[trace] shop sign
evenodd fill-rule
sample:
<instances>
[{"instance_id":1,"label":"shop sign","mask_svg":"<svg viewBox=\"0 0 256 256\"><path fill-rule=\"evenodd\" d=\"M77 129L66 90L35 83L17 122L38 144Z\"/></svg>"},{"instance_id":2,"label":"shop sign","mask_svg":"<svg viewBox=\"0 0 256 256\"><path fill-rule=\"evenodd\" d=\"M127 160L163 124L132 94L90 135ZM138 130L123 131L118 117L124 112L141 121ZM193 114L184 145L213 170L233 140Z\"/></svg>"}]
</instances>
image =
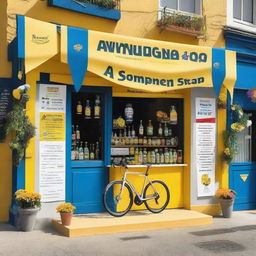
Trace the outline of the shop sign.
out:
<instances>
[{"instance_id":1,"label":"shop sign","mask_svg":"<svg viewBox=\"0 0 256 256\"><path fill-rule=\"evenodd\" d=\"M197 187L198 197L211 196L215 195L215 171L216 137L216 111L215 98L196 98L196 122L195 126L196 140L196 160L197 182Z\"/></svg>"},{"instance_id":2,"label":"shop sign","mask_svg":"<svg viewBox=\"0 0 256 256\"><path fill-rule=\"evenodd\" d=\"M39 123L39 163L39 191L42 196L42 202L48 202L65 200L65 171L66 169L65 164L66 158L65 135L65 122L66 100L66 85L39 84L39 111L38 115Z\"/></svg>"}]
</instances>

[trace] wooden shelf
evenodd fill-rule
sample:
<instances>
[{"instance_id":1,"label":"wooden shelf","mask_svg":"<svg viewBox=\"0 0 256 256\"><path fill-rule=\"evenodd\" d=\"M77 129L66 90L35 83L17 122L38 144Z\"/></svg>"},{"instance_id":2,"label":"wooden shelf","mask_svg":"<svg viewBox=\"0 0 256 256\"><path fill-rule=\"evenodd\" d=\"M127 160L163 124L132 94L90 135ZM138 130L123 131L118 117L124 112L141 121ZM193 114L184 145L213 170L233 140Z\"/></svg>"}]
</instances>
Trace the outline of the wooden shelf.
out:
<instances>
[{"instance_id":1,"label":"wooden shelf","mask_svg":"<svg viewBox=\"0 0 256 256\"><path fill-rule=\"evenodd\" d=\"M153 164L149 166L151 167L149 168L154 167L185 167L189 165L185 164ZM137 168L148 167L148 165L127 165L128 168ZM121 168L119 167L121 166L115 166L109 165L107 167Z\"/></svg>"},{"instance_id":2,"label":"wooden shelf","mask_svg":"<svg viewBox=\"0 0 256 256\"><path fill-rule=\"evenodd\" d=\"M168 145L170 146L164 145L111 145L111 148L133 148L131 147L138 148L176 148L179 146L174 146Z\"/></svg>"}]
</instances>

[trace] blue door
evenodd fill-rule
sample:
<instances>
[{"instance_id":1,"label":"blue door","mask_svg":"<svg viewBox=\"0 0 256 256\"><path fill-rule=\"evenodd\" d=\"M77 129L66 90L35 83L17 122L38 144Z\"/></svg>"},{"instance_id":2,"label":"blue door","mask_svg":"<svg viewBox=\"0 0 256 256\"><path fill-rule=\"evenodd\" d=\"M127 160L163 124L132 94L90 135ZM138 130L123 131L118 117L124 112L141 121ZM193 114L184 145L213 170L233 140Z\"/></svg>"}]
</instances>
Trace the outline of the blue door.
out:
<instances>
[{"instance_id":1,"label":"blue door","mask_svg":"<svg viewBox=\"0 0 256 256\"><path fill-rule=\"evenodd\" d=\"M70 85L67 96L67 128L66 141L67 145L66 178L66 201L71 202L76 208L75 213L79 214L84 213L102 212L104 210L102 202L102 197L103 191L108 182L109 173L108 166L110 162L110 157L112 121L112 93L111 88L101 87L91 87L89 86L83 87L79 93L72 91L72 87ZM95 146L95 142L99 143L100 152L98 153L98 157L88 160L71 160L71 152L77 145L74 146L72 138L73 130L76 126L79 129L80 139L75 141L80 147L81 143L85 148L85 140L88 144L88 148L96 154ZM100 100L101 112L101 118L95 118L94 113L95 99ZM90 103L92 118L87 119L84 114L86 103L89 99ZM78 105L78 100L82 103L82 114L78 115L76 105Z\"/></svg>"},{"instance_id":2,"label":"blue door","mask_svg":"<svg viewBox=\"0 0 256 256\"><path fill-rule=\"evenodd\" d=\"M244 110L249 116L252 121L252 126L243 130L242 132L238 133L238 137L239 153L235 158L234 162L230 164L229 171L229 187L235 190L237 193L234 206L234 210L241 210L256 209L256 104L251 102L247 96L245 90L235 90L235 95L233 104L240 104ZM229 119L229 125L233 122Z\"/></svg>"}]
</instances>

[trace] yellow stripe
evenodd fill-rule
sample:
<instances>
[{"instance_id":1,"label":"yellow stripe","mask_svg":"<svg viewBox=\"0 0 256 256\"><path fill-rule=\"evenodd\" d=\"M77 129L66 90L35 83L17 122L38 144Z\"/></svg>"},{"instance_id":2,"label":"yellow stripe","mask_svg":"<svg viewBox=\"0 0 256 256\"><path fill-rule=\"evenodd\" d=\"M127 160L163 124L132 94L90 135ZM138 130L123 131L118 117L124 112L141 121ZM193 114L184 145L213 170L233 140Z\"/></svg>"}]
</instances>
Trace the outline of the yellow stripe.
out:
<instances>
[{"instance_id":1,"label":"yellow stripe","mask_svg":"<svg viewBox=\"0 0 256 256\"><path fill-rule=\"evenodd\" d=\"M61 28L61 62L66 63L68 63L67 56L67 26L62 25Z\"/></svg>"},{"instance_id":2,"label":"yellow stripe","mask_svg":"<svg viewBox=\"0 0 256 256\"><path fill-rule=\"evenodd\" d=\"M226 75L225 79L223 83L229 92L231 97L231 102L232 104L233 97L233 93L235 84L237 77L236 60L236 52L227 50L226 53Z\"/></svg>"}]
</instances>

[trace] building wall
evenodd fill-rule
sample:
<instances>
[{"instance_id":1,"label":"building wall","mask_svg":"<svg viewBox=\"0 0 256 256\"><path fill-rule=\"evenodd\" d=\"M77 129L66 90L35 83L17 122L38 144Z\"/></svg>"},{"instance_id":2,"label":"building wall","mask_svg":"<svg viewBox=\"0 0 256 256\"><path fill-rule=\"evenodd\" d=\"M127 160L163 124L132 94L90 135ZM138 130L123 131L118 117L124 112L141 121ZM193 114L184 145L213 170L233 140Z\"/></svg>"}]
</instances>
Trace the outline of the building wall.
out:
<instances>
[{"instance_id":1,"label":"building wall","mask_svg":"<svg viewBox=\"0 0 256 256\"><path fill-rule=\"evenodd\" d=\"M0 64L5 67L0 70L0 77L11 76L11 68L10 64L7 60L7 43L9 43L16 37L16 14L26 15L26 16L44 21L51 22L93 30L144 38L160 40L181 43L207 46L214 47L224 47L225 43L223 38L222 27L226 22L226 1L220 0L213 1L209 0L203 0L203 8L202 12L207 16L207 34L205 39L198 39L194 37L160 29L157 25L159 4L158 0L146 0L142 1L132 0L121 0L121 20L115 21L70 11L64 9L47 6L47 0L2 0L0 4L0 14L4 21L0 25L0 31L4 38L0 42ZM35 114L36 94L35 83L39 78L39 72L48 72L52 71L51 80L58 82L65 80L68 83L72 84L68 66L59 62L59 56L56 56L50 61L42 65L36 70L27 74L27 81L32 87L30 91L32 97L28 107L28 114L34 124L35 120ZM35 190L35 158L33 154L35 147L35 141L33 138L27 151L26 168L26 189ZM92 74L88 73L84 83L98 85L108 85L112 86L113 84ZM185 182L184 193L188 195L184 200L184 204L188 209L190 205L189 190L190 185L189 170L185 170ZM4 217L0 214L0 219L5 221L9 209L5 206L4 212ZM11 174L11 165L8 159L7 167L8 173ZM7 148L7 144L0 144L0 149L2 152L2 147ZM6 159L10 158L10 151L8 155Z\"/></svg>"}]
</instances>

